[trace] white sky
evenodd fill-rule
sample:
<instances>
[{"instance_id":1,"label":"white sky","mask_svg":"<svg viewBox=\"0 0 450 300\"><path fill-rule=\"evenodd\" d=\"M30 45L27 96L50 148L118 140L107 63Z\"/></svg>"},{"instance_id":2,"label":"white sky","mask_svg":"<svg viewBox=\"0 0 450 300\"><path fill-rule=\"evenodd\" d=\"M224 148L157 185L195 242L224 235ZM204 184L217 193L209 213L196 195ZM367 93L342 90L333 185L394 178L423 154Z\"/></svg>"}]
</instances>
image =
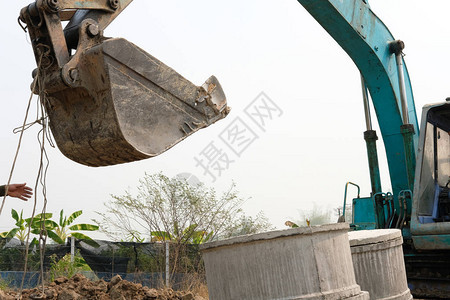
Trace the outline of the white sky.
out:
<instances>
[{"instance_id":1,"label":"white sky","mask_svg":"<svg viewBox=\"0 0 450 300\"><path fill-rule=\"evenodd\" d=\"M234 180L242 196L248 199L243 208L251 216L262 210L276 227L283 228L285 220L299 218L299 211L312 209L313 203L330 208L342 205L345 182L351 181L361 185L362 196L369 196L370 190L365 144L363 134L365 128L358 70L346 54L296 0L169 1L136 0L106 29L105 36L126 38L173 68L196 85L200 85L212 74L216 75L224 89L232 112L227 118L195 134L158 157L122 165L98 168L87 167L68 160L56 149L49 148L50 166L47 177L48 211L58 214L61 207L68 213L81 209L85 212L77 221L89 222L110 198L110 194L120 195L136 186L145 173L162 172L170 177L187 171L219 190L224 190ZM371 0L371 8L383 21L395 37L405 42L406 63L408 67L419 117L421 107L427 103L443 101L450 94L448 90L450 45L448 19L449 1ZM27 36L17 24L18 12L31 0L16 0L3 3L0 24L0 98L2 115L0 129L1 163L0 182L7 182L18 139L11 129L21 126L30 93L31 72L36 66ZM34 187L39 161L39 145L36 138L37 127L26 131L12 182L25 182ZM218 136L239 115L260 137L238 157L234 156ZM246 118L243 110L262 90L283 110L283 114L268 123L264 133ZM215 182L196 165L194 158L211 142L223 149L234 161ZM11 209L24 210L24 215L31 215L33 200L26 202L8 198L0 218L0 231L6 231L12 226ZM390 190L383 147L378 143L384 192ZM37 211L42 209L42 196L38 193ZM32 111L30 121L36 115Z\"/></svg>"}]
</instances>

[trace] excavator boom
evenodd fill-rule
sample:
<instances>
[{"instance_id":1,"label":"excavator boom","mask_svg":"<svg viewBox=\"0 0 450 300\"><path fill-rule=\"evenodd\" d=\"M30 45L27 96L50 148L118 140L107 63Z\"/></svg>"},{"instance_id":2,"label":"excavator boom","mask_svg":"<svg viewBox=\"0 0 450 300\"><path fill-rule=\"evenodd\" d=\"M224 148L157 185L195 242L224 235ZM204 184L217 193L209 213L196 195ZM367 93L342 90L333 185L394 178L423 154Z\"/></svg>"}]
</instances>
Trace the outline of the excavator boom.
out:
<instances>
[{"instance_id":1,"label":"excavator boom","mask_svg":"<svg viewBox=\"0 0 450 300\"><path fill-rule=\"evenodd\" d=\"M401 190L412 189L409 185L405 160L404 140L401 132L402 114L400 87L396 65L396 58L390 46L395 40L391 33L383 23L371 10L368 1L358 0L343 1L335 0L298 0L316 20L348 54L358 68L370 93L384 142L388 162L393 194L397 195ZM409 123L413 126L415 133L413 137L414 148L417 149L419 130L412 90L406 65L403 63L403 70L407 102Z\"/></svg>"},{"instance_id":2,"label":"excavator boom","mask_svg":"<svg viewBox=\"0 0 450 300\"><path fill-rule=\"evenodd\" d=\"M352 204L352 228L356 229L401 228L404 241L405 262L409 285L415 297L448 298L450 291L449 283L450 273L450 192L450 146L450 102L435 104L424 107L420 131L417 118L410 80L403 58L404 43L394 38L387 28L371 10L367 0L298 0L347 53L357 66L361 74L366 116L367 130L364 135L367 144L372 190L371 196L366 198L354 198ZM375 142L377 138L375 132L371 128L367 102L367 89L369 90L384 142L393 192L382 193Z\"/></svg>"}]
</instances>

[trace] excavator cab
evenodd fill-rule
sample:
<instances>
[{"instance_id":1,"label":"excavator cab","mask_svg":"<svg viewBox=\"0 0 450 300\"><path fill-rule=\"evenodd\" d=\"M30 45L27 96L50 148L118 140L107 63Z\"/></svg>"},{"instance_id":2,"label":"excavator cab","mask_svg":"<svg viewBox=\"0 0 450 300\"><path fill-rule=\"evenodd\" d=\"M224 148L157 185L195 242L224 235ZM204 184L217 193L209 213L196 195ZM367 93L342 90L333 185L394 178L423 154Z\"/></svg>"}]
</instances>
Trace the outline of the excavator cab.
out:
<instances>
[{"instance_id":1,"label":"excavator cab","mask_svg":"<svg viewBox=\"0 0 450 300\"><path fill-rule=\"evenodd\" d=\"M434 242L434 249L447 249L450 247L448 241L448 232L450 232L450 119L450 102L442 104L428 105L423 108L421 130L419 141L420 146L418 150L416 176L411 222L411 231L413 238L416 249L426 249L431 246L430 239Z\"/></svg>"},{"instance_id":2,"label":"excavator cab","mask_svg":"<svg viewBox=\"0 0 450 300\"><path fill-rule=\"evenodd\" d=\"M159 155L199 129L206 127L227 115L229 111L225 95L218 80L212 75L201 87L195 85L153 56L123 38L107 38L103 36L103 30L132 0L85 1L63 0L37 0L21 10L19 20L25 24L30 36L38 68L33 73L35 80L33 92L40 95L49 118L49 124L58 147L65 156L79 163L90 166L106 166L139 160ZM62 24L63 20L69 22L63 30Z\"/></svg>"}]
</instances>

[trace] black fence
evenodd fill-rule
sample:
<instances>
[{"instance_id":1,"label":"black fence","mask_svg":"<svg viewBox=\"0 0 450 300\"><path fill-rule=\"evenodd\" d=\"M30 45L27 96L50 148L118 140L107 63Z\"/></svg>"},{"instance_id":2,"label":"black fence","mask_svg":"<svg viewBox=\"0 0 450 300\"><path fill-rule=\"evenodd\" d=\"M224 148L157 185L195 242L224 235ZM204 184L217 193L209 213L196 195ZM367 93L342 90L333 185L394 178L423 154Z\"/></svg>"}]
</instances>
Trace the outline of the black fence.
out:
<instances>
[{"instance_id":1,"label":"black fence","mask_svg":"<svg viewBox=\"0 0 450 300\"><path fill-rule=\"evenodd\" d=\"M76 240L72 247L70 241L65 245L47 244L42 254L44 281L48 282L59 276L69 277L75 273L80 273L93 280L102 279L107 281L118 273L124 279L151 287L159 287L164 286L168 283L173 289L182 289L196 281L205 282L204 267L198 245L168 243L145 243L115 242L96 240L99 246L94 247L87 244L82 240ZM41 283L41 254L38 247L29 247L26 271L25 266L26 247L16 240L7 241L0 239L0 272L1 284L11 287L20 287L24 278L23 288L35 287Z\"/></svg>"}]
</instances>

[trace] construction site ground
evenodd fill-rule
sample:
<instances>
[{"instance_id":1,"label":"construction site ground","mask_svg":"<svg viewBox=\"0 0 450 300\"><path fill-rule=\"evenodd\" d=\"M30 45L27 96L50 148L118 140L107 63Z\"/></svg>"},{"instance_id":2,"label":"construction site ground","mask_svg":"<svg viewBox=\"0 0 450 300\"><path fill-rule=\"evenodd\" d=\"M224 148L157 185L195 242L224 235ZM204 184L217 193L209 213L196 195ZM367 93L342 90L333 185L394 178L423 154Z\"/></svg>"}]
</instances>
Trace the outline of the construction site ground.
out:
<instances>
[{"instance_id":1,"label":"construction site ground","mask_svg":"<svg viewBox=\"0 0 450 300\"><path fill-rule=\"evenodd\" d=\"M22 300L37 299L60 300L83 300L87 299L104 300L124 300L128 299L145 300L206 300L208 299L189 291L175 291L169 288L163 289L154 289L124 280L118 275L112 278L110 282L105 282L104 280L92 281L79 273L71 278L61 277L56 279L48 285L22 291ZM20 294L20 291L4 291L0 290L0 300L16 300Z\"/></svg>"}]
</instances>

